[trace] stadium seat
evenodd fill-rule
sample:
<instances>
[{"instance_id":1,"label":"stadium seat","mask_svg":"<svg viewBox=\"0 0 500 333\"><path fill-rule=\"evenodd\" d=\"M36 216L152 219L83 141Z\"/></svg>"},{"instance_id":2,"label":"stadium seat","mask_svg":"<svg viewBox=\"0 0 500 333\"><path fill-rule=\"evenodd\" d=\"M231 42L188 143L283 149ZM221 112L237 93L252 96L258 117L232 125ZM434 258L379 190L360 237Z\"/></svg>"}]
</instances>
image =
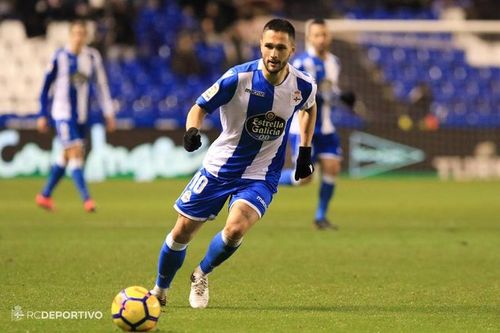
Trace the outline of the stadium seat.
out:
<instances>
[{"instance_id":1,"label":"stadium seat","mask_svg":"<svg viewBox=\"0 0 500 333\"><path fill-rule=\"evenodd\" d=\"M496 79L500 72L499 68L474 68L466 62L463 50L445 48L441 49L436 47L418 48L382 45L371 42L365 44L367 58L382 69L385 81L392 86L395 98L404 102L408 102L409 92L418 82L425 81L430 86L434 100L440 106L433 109L440 111L440 118L444 125L459 126L484 126L498 120L496 113L499 108L500 101L495 100L494 96L500 95L500 78ZM450 41L450 34L444 33L442 34L390 34L399 37L417 38L431 41ZM401 17L408 14L404 12L400 12Z\"/></svg>"}]
</instances>

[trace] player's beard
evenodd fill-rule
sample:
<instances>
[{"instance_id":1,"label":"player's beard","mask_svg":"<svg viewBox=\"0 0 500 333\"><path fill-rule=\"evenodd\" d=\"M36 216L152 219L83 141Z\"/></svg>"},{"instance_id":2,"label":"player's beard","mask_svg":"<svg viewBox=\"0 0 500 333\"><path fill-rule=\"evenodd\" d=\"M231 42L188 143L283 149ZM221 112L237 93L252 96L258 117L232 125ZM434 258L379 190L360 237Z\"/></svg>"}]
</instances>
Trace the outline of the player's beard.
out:
<instances>
[{"instance_id":1,"label":"player's beard","mask_svg":"<svg viewBox=\"0 0 500 333\"><path fill-rule=\"evenodd\" d=\"M276 74L283 70L285 66L287 63L287 61L278 62L280 63L275 65L278 65L276 66L270 67L269 60L265 60L267 61L264 61L264 66L265 66L267 71L272 74Z\"/></svg>"}]
</instances>

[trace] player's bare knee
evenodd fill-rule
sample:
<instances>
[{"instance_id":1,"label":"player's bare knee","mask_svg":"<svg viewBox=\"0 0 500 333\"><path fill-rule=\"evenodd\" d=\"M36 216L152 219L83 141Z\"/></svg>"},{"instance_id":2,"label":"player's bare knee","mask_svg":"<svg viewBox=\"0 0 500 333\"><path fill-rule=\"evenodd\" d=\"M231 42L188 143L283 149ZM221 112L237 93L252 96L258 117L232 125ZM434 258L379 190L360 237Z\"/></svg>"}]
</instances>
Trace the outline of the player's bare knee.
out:
<instances>
[{"instance_id":1,"label":"player's bare knee","mask_svg":"<svg viewBox=\"0 0 500 333\"><path fill-rule=\"evenodd\" d=\"M82 169L83 167L84 162L82 158L78 158L73 157L69 158L67 166L68 166L69 170Z\"/></svg>"},{"instance_id":2,"label":"player's bare knee","mask_svg":"<svg viewBox=\"0 0 500 333\"><path fill-rule=\"evenodd\" d=\"M245 233L246 229L240 224L229 224L224 227L223 233L226 238L234 242L236 242L242 239Z\"/></svg>"},{"instance_id":3,"label":"player's bare knee","mask_svg":"<svg viewBox=\"0 0 500 333\"><path fill-rule=\"evenodd\" d=\"M240 240L251 227L258 221L259 217L257 213L251 208L246 209L242 209L239 207L238 211L231 214L225 226L223 231L225 236L229 239L236 241Z\"/></svg>"},{"instance_id":4,"label":"player's bare knee","mask_svg":"<svg viewBox=\"0 0 500 333\"><path fill-rule=\"evenodd\" d=\"M237 235L233 234L230 235L226 234L226 229L223 229L222 232L222 238L225 244L232 247L236 247L240 245L242 243L243 237L242 235L236 234Z\"/></svg>"},{"instance_id":5,"label":"player's bare knee","mask_svg":"<svg viewBox=\"0 0 500 333\"><path fill-rule=\"evenodd\" d=\"M335 177L340 173L341 169L341 161L337 159L326 159L321 162L322 175L327 175L331 177Z\"/></svg>"},{"instance_id":6,"label":"player's bare knee","mask_svg":"<svg viewBox=\"0 0 500 333\"><path fill-rule=\"evenodd\" d=\"M184 230L181 230L174 228L171 232L170 234L173 240L174 241L178 243L185 244L189 243L192 238L192 235Z\"/></svg>"},{"instance_id":7,"label":"player's bare knee","mask_svg":"<svg viewBox=\"0 0 500 333\"><path fill-rule=\"evenodd\" d=\"M63 153L62 153L57 157L56 162L56 164L60 166L65 167L67 165L68 161L65 154Z\"/></svg>"},{"instance_id":8,"label":"player's bare knee","mask_svg":"<svg viewBox=\"0 0 500 333\"><path fill-rule=\"evenodd\" d=\"M185 244L189 243L193 237L195 233L201 226L202 222L195 221L188 218L184 216L179 214L177 221L174 227L171 232L172 238L175 242Z\"/></svg>"}]
</instances>

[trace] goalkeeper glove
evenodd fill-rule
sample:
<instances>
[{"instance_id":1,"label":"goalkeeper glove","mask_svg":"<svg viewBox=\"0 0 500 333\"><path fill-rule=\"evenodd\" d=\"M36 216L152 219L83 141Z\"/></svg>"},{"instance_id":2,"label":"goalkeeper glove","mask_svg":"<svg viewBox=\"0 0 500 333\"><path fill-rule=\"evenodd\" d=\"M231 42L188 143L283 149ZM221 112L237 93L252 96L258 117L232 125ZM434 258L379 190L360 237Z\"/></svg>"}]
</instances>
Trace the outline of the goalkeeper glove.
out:
<instances>
[{"instance_id":1,"label":"goalkeeper glove","mask_svg":"<svg viewBox=\"0 0 500 333\"><path fill-rule=\"evenodd\" d=\"M190 127L185 133L183 139L183 144L186 151L191 152L192 152L198 149L201 145L201 137L197 128L193 127Z\"/></svg>"},{"instance_id":2,"label":"goalkeeper glove","mask_svg":"<svg viewBox=\"0 0 500 333\"><path fill-rule=\"evenodd\" d=\"M295 176L294 177L297 182L300 179L306 178L314 172L314 168L311 157L312 147L304 147L299 147L299 152L296 164Z\"/></svg>"}]
</instances>

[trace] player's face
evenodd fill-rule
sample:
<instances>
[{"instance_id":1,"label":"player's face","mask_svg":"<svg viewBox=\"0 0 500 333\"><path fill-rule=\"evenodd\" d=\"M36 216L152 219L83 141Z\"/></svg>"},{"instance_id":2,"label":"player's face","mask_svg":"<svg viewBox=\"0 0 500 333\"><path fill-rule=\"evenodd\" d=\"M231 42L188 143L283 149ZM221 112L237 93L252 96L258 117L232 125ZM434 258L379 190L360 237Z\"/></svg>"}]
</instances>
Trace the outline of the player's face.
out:
<instances>
[{"instance_id":1,"label":"player's face","mask_svg":"<svg viewBox=\"0 0 500 333\"><path fill-rule=\"evenodd\" d=\"M312 24L309 28L308 39L308 43L315 49L317 53L322 53L328 50L330 43L330 36L326 25L320 24Z\"/></svg>"},{"instance_id":2,"label":"player's face","mask_svg":"<svg viewBox=\"0 0 500 333\"><path fill-rule=\"evenodd\" d=\"M260 42L260 46L264 65L266 69L269 73L278 73L286 66L289 59L295 50L294 42L286 32L270 30L266 30L263 34Z\"/></svg>"},{"instance_id":3,"label":"player's face","mask_svg":"<svg viewBox=\"0 0 500 333\"><path fill-rule=\"evenodd\" d=\"M79 49L85 45L86 44L87 36L87 31L85 27L81 25L77 24L72 27L70 31L69 41L71 46L75 49Z\"/></svg>"}]
</instances>

